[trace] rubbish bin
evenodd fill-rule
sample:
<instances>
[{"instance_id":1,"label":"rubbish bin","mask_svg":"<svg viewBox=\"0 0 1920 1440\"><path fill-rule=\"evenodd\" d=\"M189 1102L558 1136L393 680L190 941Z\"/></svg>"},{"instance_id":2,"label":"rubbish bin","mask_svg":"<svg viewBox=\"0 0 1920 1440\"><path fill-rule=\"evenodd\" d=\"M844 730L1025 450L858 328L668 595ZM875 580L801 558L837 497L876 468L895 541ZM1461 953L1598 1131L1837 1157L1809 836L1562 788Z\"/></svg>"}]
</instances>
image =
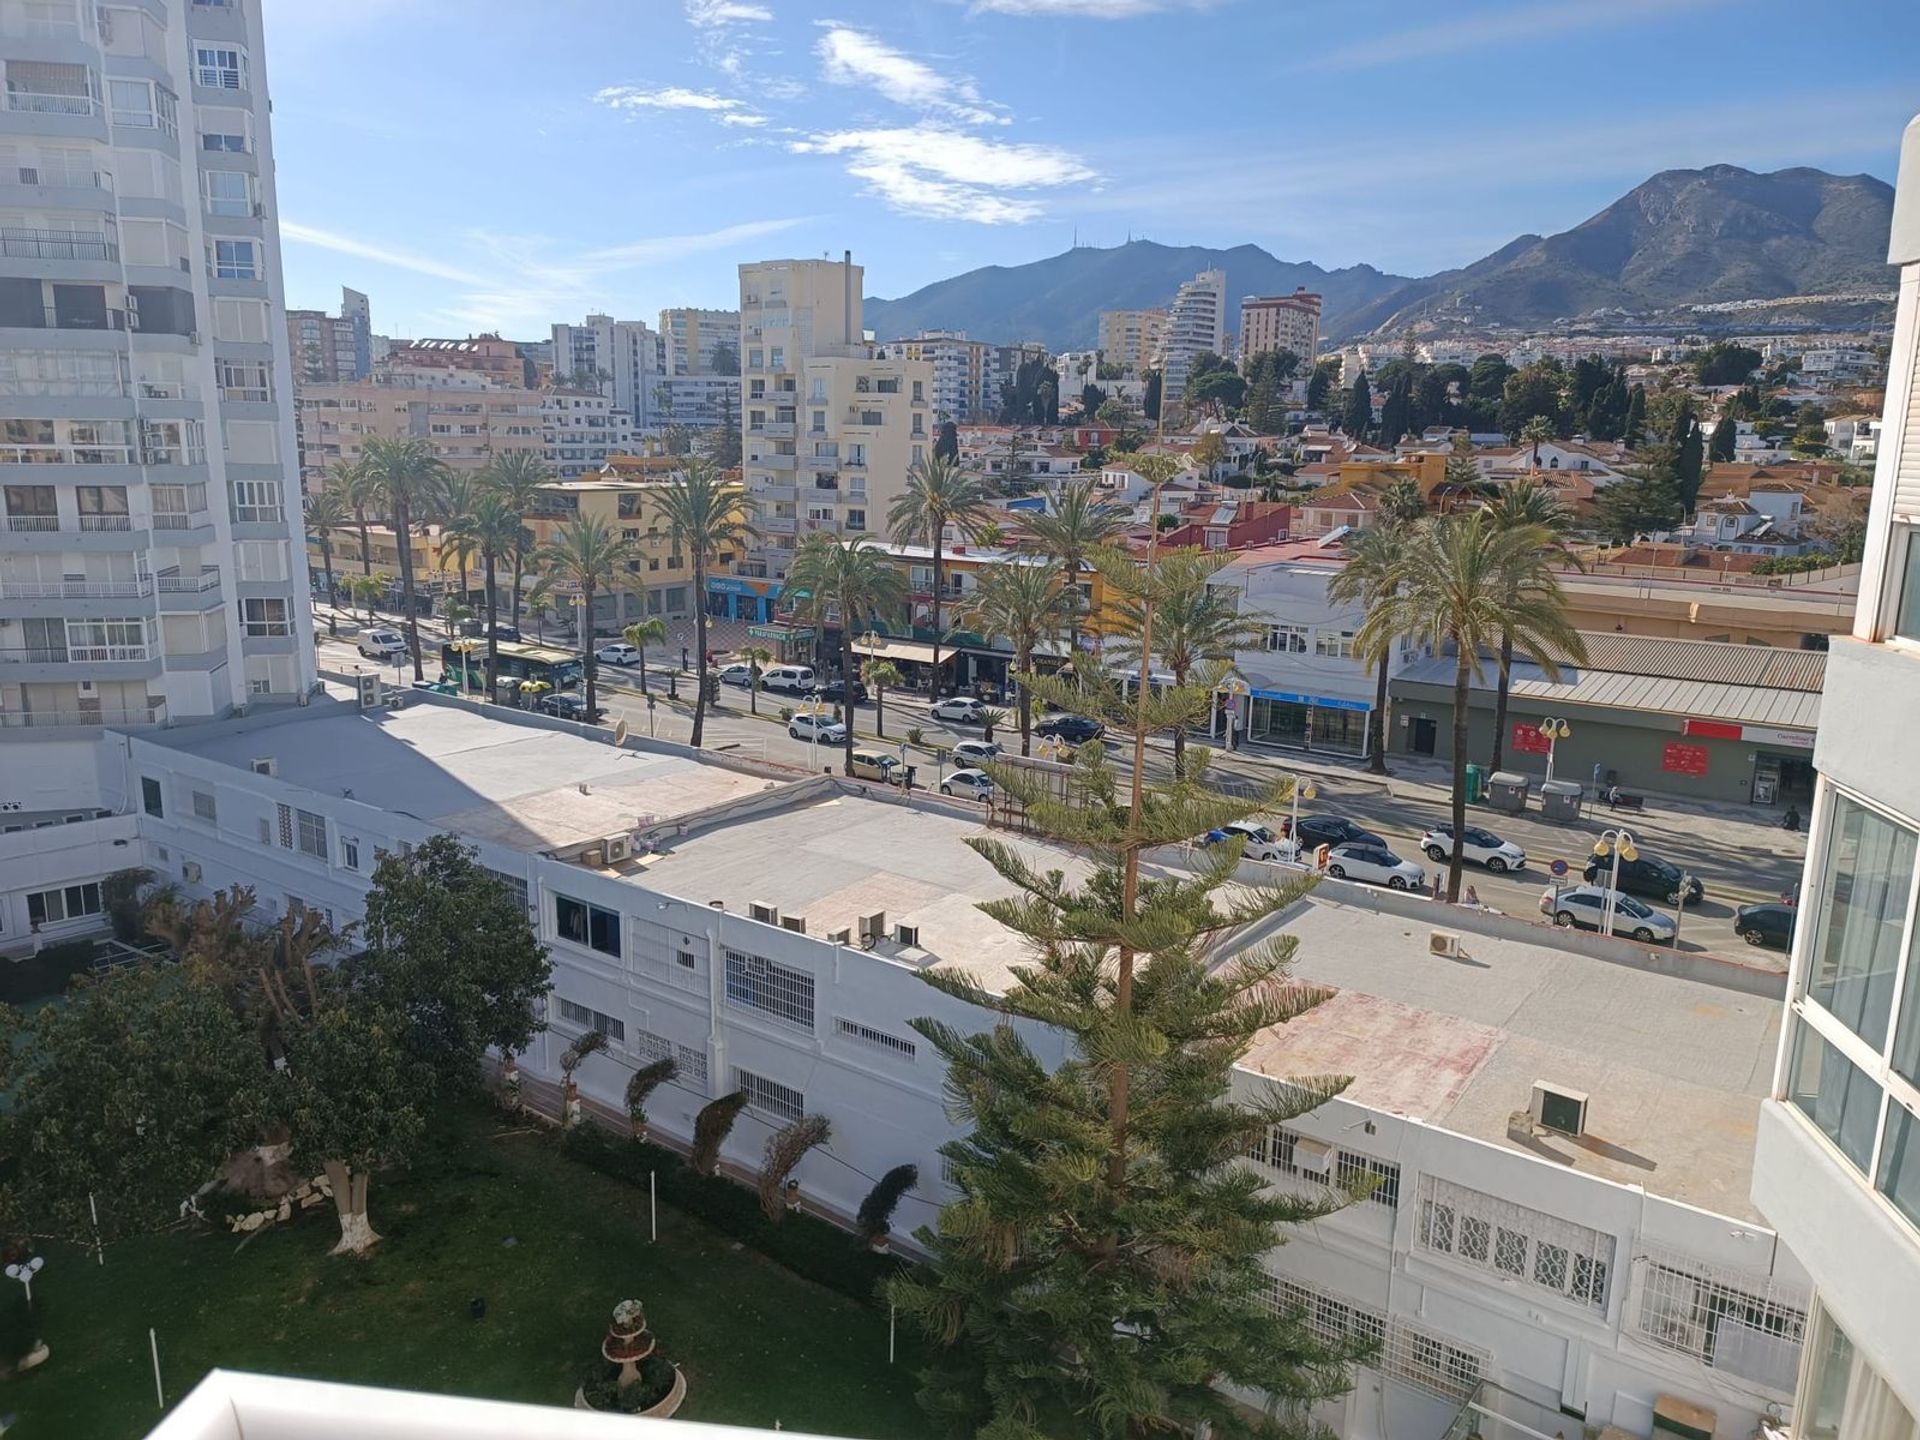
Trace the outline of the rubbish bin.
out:
<instances>
[{"instance_id":1,"label":"rubbish bin","mask_svg":"<svg viewBox=\"0 0 1920 1440\"><path fill-rule=\"evenodd\" d=\"M1525 775L1514 772L1501 771L1492 773L1486 780L1486 803L1492 808L1508 814L1519 814L1527 808L1530 780Z\"/></svg>"},{"instance_id":2,"label":"rubbish bin","mask_svg":"<svg viewBox=\"0 0 1920 1440\"><path fill-rule=\"evenodd\" d=\"M1584 789L1577 781L1555 780L1543 783L1540 789L1541 810L1544 818L1559 822L1572 822L1580 817L1584 799Z\"/></svg>"},{"instance_id":3,"label":"rubbish bin","mask_svg":"<svg viewBox=\"0 0 1920 1440\"><path fill-rule=\"evenodd\" d=\"M1466 767L1465 799L1468 804L1479 804L1484 798L1484 771L1481 765L1470 763Z\"/></svg>"}]
</instances>

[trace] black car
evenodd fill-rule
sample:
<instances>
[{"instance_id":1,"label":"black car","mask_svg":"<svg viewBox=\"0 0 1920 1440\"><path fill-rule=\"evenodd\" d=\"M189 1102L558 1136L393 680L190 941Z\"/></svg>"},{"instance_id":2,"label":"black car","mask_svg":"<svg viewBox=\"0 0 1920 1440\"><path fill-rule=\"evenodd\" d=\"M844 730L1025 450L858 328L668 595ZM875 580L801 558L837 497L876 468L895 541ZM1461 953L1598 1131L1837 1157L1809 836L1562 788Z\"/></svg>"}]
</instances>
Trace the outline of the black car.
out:
<instances>
[{"instance_id":1,"label":"black car","mask_svg":"<svg viewBox=\"0 0 1920 1440\"><path fill-rule=\"evenodd\" d=\"M1034 725L1034 734L1044 737L1061 740L1076 745L1099 739L1104 733L1104 725L1099 721L1071 714L1057 714L1046 717Z\"/></svg>"},{"instance_id":2,"label":"black car","mask_svg":"<svg viewBox=\"0 0 1920 1440\"><path fill-rule=\"evenodd\" d=\"M1323 844L1330 846L1352 843L1385 848L1387 843L1381 836L1344 817L1322 815L1303 817L1297 823L1297 834L1290 837L1297 840L1305 851L1311 851Z\"/></svg>"},{"instance_id":3,"label":"black car","mask_svg":"<svg viewBox=\"0 0 1920 1440\"><path fill-rule=\"evenodd\" d=\"M1776 902L1766 902L1741 907L1735 912L1734 929L1749 945L1774 947L1785 950L1791 948L1797 917L1796 907Z\"/></svg>"},{"instance_id":4,"label":"black car","mask_svg":"<svg viewBox=\"0 0 1920 1440\"><path fill-rule=\"evenodd\" d=\"M579 722L596 723L605 717L604 708L596 708L590 722L584 697L568 692L560 692L542 696L535 704L535 712L563 719Z\"/></svg>"},{"instance_id":5,"label":"black car","mask_svg":"<svg viewBox=\"0 0 1920 1440\"><path fill-rule=\"evenodd\" d=\"M459 627L460 634L469 638L482 638L486 633L485 622L477 618L471 618L460 622ZM505 623L496 623L493 627L493 635L495 639L505 642L519 642L522 634L515 626Z\"/></svg>"},{"instance_id":6,"label":"black car","mask_svg":"<svg viewBox=\"0 0 1920 1440\"><path fill-rule=\"evenodd\" d=\"M842 680L835 678L818 684L810 697L815 700L836 703L843 702L845 690ZM868 686L856 678L852 683L852 703L858 705L867 703L869 698Z\"/></svg>"},{"instance_id":7,"label":"black car","mask_svg":"<svg viewBox=\"0 0 1920 1440\"><path fill-rule=\"evenodd\" d=\"M1620 857L1617 888L1625 893L1657 899L1669 904L1679 904L1682 874L1678 868L1642 850L1633 861ZM1612 884L1614 856L1591 856L1582 874L1588 883L1604 886ZM1704 897L1704 889L1699 879L1694 876L1687 887L1686 904L1698 905Z\"/></svg>"}]
</instances>

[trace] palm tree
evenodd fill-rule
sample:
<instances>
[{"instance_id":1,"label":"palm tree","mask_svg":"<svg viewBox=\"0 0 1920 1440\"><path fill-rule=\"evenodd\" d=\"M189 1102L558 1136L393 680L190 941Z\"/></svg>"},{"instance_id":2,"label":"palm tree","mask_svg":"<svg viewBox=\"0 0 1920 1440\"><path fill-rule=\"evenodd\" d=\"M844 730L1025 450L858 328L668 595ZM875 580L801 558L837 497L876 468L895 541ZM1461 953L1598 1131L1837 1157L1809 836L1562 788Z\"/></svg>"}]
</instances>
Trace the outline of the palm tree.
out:
<instances>
[{"instance_id":1,"label":"palm tree","mask_svg":"<svg viewBox=\"0 0 1920 1440\"><path fill-rule=\"evenodd\" d=\"M1566 547L1564 537L1573 520L1569 511L1552 491L1530 480L1504 488L1484 509L1494 527L1503 531L1536 526L1552 537L1548 546L1555 555L1571 558L1577 567L1585 567ZM1511 631L1501 636L1494 717L1491 770L1501 769L1507 732L1512 664L1516 641Z\"/></svg>"},{"instance_id":2,"label":"palm tree","mask_svg":"<svg viewBox=\"0 0 1920 1440\"><path fill-rule=\"evenodd\" d=\"M1554 429L1552 423L1546 416L1535 415L1526 422L1520 436L1521 443L1531 447L1531 468L1537 471L1540 467L1540 444L1554 437Z\"/></svg>"},{"instance_id":3,"label":"palm tree","mask_svg":"<svg viewBox=\"0 0 1920 1440\"><path fill-rule=\"evenodd\" d=\"M305 530L318 545L322 555L328 610L327 622L329 636L338 634L335 610L337 599L333 564L332 537L347 528L349 523L348 508L338 490L328 487L321 490L309 497L305 509Z\"/></svg>"},{"instance_id":4,"label":"palm tree","mask_svg":"<svg viewBox=\"0 0 1920 1440\"><path fill-rule=\"evenodd\" d=\"M1402 476L1393 481L1382 494L1379 501L1380 522L1387 525L1410 525L1424 518L1428 513L1428 503L1416 479L1411 476Z\"/></svg>"},{"instance_id":5,"label":"palm tree","mask_svg":"<svg viewBox=\"0 0 1920 1440\"><path fill-rule=\"evenodd\" d=\"M1146 605L1151 600L1153 612L1152 650L1173 677L1176 688L1185 690L1204 666L1227 663L1238 650L1257 648L1265 640L1266 619L1241 614L1234 589L1209 583L1228 562L1230 557L1194 549L1176 549L1162 554L1137 591L1128 595L1121 609L1122 632L1112 650L1122 663L1140 664ZM1185 778L1185 725L1173 728L1175 780Z\"/></svg>"},{"instance_id":6,"label":"palm tree","mask_svg":"<svg viewBox=\"0 0 1920 1440\"><path fill-rule=\"evenodd\" d=\"M906 603L906 584L899 568L871 536L861 534L848 540L818 532L802 541L787 575L785 594L800 594L799 607L820 629L837 622L841 639L843 695L850 696L854 666L853 649L856 627L878 615L897 611ZM854 734L850 702L846 708L845 773L851 777Z\"/></svg>"},{"instance_id":7,"label":"palm tree","mask_svg":"<svg viewBox=\"0 0 1920 1440\"><path fill-rule=\"evenodd\" d=\"M940 699L944 686L940 667L941 611L944 576L944 531L951 525L963 538L972 539L990 514L990 492L981 478L964 470L942 455L915 462L908 472L905 491L888 508L889 533L898 544L927 544L932 550L932 699Z\"/></svg>"},{"instance_id":8,"label":"palm tree","mask_svg":"<svg viewBox=\"0 0 1920 1440\"><path fill-rule=\"evenodd\" d=\"M582 609L581 630L587 718L591 724L597 710L597 668L592 635L595 598L600 589L612 586L638 552L633 542L623 538L620 529L593 515L579 517L558 528L550 540L529 558L558 585L576 589Z\"/></svg>"},{"instance_id":9,"label":"palm tree","mask_svg":"<svg viewBox=\"0 0 1920 1440\"><path fill-rule=\"evenodd\" d=\"M1076 611L1069 622L1070 654L1078 655L1082 604L1079 586L1083 564L1093 552L1110 546L1125 530L1128 517L1099 497L1092 478L1073 481L1063 487L1052 513L1035 515L1024 521L1025 535L1018 548L1051 556L1059 565L1063 583Z\"/></svg>"},{"instance_id":10,"label":"palm tree","mask_svg":"<svg viewBox=\"0 0 1920 1440\"><path fill-rule=\"evenodd\" d=\"M674 546L691 555L696 629L697 685L691 744L697 749L702 743L708 689L706 579L709 564L720 555L742 544L753 535L750 504L740 486L726 480L718 468L703 457L689 457L683 470L654 496L657 512L669 530Z\"/></svg>"},{"instance_id":11,"label":"palm tree","mask_svg":"<svg viewBox=\"0 0 1920 1440\"><path fill-rule=\"evenodd\" d=\"M554 596L554 585L551 577L537 572L526 587L524 601L526 609L533 615L536 628L537 643L544 643L544 629L546 614Z\"/></svg>"},{"instance_id":12,"label":"palm tree","mask_svg":"<svg viewBox=\"0 0 1920 1440\"><path fill-rule=\"evenodd\" d=\"M873 692L876 708L876 735L884 739L884 695L887 688L896 688L903 683L903 675L892 662L875 657L863 662L860 676Z\"/></svg>"},{"instance_id":13,"label":"palm tree","mask_svg":"<svg viewBox=\"0 0 1920 1440\"><path fill-rule=\"evenodd\" d=\"M503 494L484 484L475 489L467 512L449 521L443 533L443 547L450 542L461 548L463 584L466 556L477 551L482 562L486 613L487 662L487 698L493 699L498 667L498 616L497 569L500 558L511 554L526 533L517 513Z\"/></svg>"},{"instance_id":14,"label":"palm tree","mask_svg":"<svg viewBox=\"0 0 1920 1440\"><path fill-rule=\"evenodd\" d=\"M642 695L649 695L645 661L645 654L648 644L665 645L669 637L668 626L663 618L655 617L627 624L622 630L623 638L639 652L638 668Z\"/></svg>"},{"instance_id":15,"label":"palm tree","mask_svg":"<svg viewBox=\"0 0 1920 1440\"><path fill-rule=\"evenodd\" d=\"M1548 679L1558 680L1560 657L1584 664L1584 645L1567 618L1566 601L1546 560L1553 536L1539 526L1500 530L1482 510L1425 520L1410 533L1397 588L1369 613L1357 639L1362 653L1376 653L1402 635L1439 653L1452 646L1456 661L1452 725L1452 850L1448 875L1448 898L1458 901L1466 820L1466 784L1470 683L1482 670L1482 655L1510 633L1518 646L1534 656Z\"/></svg>"},{"instance_id":16,"label":"palm tree","mask_svg":"<svg viewBox=\"0 0 1920 1440\"><path fill-rule=\"evenodd\" d=\"M384 593L385 581L369 574L357 577L349 577L346 586L350 594L364 604L369 625L375 620L374 602Z\"/></svg>"},{"instance_id":17,"label":"palm tree","mask_svg":"<svg viewBox=\"0 0 1920 1440\"><path fill-rule=\"evenodd\" d=\"M338 492L344 504L352 511L354 523L358 531L360 555L364 575L372 574L368 510L369 506L377 503L363 458L338 462L329 471L327 488Z\"/></svg>"},{"instance_id":18,"label":"palm tree","mask_svg":"<svg viewBox=\"0 0 1920 1440\"><path fill-rule=\"evenodd\" d=\"M423 513L438 492L447 467L434 454L428 440L419 437L397 438L377 437L366 442L362 462L369 496L377 499L389 519L398 547L401 591L416 680L424 679L419 643L411 537L416 513Z\"/></svg>"},{"instance_id":19,"label":"palm tree","mask_svg":"<svg viewBox=\"0 0 1920 1440\"><path fill-rule=\"evenodd\" d=\"M1005 639L1013 651L1011 668L1019 687L1018 713L1023 757L1031 755L1031 697L1025 680L1033 671L1035 651L1056 638L1079 614L1078 591L1065 588L1060 571L1041 563L1007 563L982 570L977 588L956 607L955 621L981 633L987 640Z\"/></svg>"},{"instance_id":20,"label":"palm tree","mask_svg":"<svg viewBox=\"0 0 1920 1440\"><path fill-rule=\"evenodd\" d=\"M748 685L750 708L750 713L757 716L757 699L760 678L767 664L774 660L773 652L764 646L748 646L738 652L739 656L749 667ZM851 728L851 716L849 711L846 722Z\"/></svg>"},{"instance_id":21,"label":"palm tree","mask_svg":"<svg viewBox=\"0 0 1920 1440\"><path fill-rule=\"evenodd\" d=\"M520 520L539 508L543 486L552 480L553 474L542 457L533 451L515 450L496 454L483 472L487 485L497 492ZM513 588L510 623L517 629L520 620L522 604L521 586L533 540L531 532L524 531L511 548Z\"/></svg>"},{"instance_id":22,"label":"palm tree","mask_svg":"<svg viewBox=\"0 0 1920 1440\"><path fill-rule=\"evenodd\" d=\"M1328 600L1337 605L1357 605L1369 613L1387 601L1400 586L1409 530L1402 525L1382 524L1366 527L1348 538L1345 548L1346 560L1328 583ZM1375 702L1369 717L1369 770L1375 774L1386 775L1386 724L1390 663L1397 636L1385 634L1366 636L1372 648L1356 643L1360 657L1374 667L1376 679Z\"/></svg>"}]
</instances>

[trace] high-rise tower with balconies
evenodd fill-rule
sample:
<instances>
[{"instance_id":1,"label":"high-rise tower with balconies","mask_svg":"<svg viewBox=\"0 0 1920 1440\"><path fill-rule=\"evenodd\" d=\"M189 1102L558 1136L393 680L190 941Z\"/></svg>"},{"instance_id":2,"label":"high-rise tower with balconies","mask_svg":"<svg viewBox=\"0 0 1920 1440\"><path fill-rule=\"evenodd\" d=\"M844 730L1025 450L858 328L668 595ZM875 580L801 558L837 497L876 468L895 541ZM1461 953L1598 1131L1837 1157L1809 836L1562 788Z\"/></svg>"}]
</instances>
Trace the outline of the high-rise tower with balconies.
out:
<instances>
[{"instance_id":1,"label":"high-rise tower with balconies","mask_svg":"<svg viewBox=\"0 0 1920 1440\"><path fill-rule=\"evenodd\" d=\"M0 730L176 723L304 697L315 676L304 547L293 542L301 521L260 0L0 0L0 60L6 87L0 115Z\"/></svg>"}]
</instances>

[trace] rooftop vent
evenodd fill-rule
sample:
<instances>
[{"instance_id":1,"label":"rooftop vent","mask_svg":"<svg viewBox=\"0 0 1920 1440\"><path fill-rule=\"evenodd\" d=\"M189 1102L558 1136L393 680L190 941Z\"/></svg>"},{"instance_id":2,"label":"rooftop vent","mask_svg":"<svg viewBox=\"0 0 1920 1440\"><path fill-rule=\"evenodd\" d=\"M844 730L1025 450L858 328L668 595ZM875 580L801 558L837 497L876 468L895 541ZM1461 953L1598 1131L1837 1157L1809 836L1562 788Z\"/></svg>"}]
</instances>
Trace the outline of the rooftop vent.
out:
<instances>
[{"instance_id":1,"label":"rooftop vent","mask_svg":"<svg viewBox=\"0 0 1920 1440\"><path fill-rule=\"evenodd\" d=\"M771 925L778 925L780 921L780 915L777 907L763 902L749 902L749 916L754 920Z\"/></svg>"},{"instance_id":2,"label":"rooftop vent","mask_svg":"<svg viewBox=\"0 0 1920 1440\"><path fill-rule=\"evenodd\" d=\"M1580 1137L1584 1133L1589 1101L1588 1094L1542 1081L1536 1081L1532 1088L1529 1112L1536 1125L1571 1137Z\"/></svg>"}]
</instances>

